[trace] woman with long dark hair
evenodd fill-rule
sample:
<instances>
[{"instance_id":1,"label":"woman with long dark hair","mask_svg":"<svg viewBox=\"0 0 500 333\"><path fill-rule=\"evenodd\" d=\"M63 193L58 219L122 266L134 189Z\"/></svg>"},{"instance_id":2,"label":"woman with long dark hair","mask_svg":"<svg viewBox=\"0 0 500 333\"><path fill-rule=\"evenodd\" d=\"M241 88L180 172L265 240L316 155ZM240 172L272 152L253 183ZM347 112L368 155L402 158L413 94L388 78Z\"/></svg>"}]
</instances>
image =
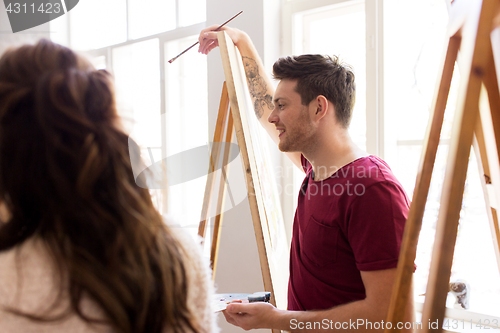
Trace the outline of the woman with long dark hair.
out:
<instances>
[{"instance_id":1,"label":"woman with long dark hair","mask_svg":"<svg viewBox=\"0 0 500 333\"><path fill-rule=\"evenodd\" d=\"M108 72L94 69L85 59L69 49L46 40L41 40L35 45L27 45L6 52L0 60L0 332L117 332L122 333L212 332L215 326L209 300L211 291L208 271L193 240L167 225L154 207L148 190L136 185L128 151L128 136L120 129L111 77Z\"/></svg>"}]
</instances>

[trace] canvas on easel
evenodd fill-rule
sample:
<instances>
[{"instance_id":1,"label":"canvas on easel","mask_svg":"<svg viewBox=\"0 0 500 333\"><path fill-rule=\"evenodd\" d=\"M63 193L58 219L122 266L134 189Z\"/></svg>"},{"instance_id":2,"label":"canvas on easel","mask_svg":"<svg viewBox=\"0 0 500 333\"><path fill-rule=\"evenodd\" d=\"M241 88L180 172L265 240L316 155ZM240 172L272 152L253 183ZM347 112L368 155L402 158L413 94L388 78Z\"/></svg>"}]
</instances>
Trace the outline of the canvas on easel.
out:
<instances>
[{"instance_id":1,"label":"canvas on easel","mask_svg":"<svg viewBox=\"0 0 500 333\"><path fill-rule=\"evenodd\" d=\"M246 84L246 78L240 54L230 38L223 32L218 32L219 44L226 80L223 86L210 158L210 163L198 233L205 241L207 229L213 228L210 249L210 260L214 278L216 273L220 239L222 228L224 200L230 189L227 185L227 163L233 135L235 132L243 164L248 197L257 245L263 280L265 290L271 292L271 298L270 302L279 308L286 309L287 305L288 267L289 254L284 225L275 178L270 161L270 155L267 144L261 137L268 135L261 128L253 112L253 108ZM220 212L210 222L209 211L212 203L216 203L216 212ZM221 173L218 188L216 184L216 177L214 171L219 169Z\"/></svg>"},{"instance_id":2,"label":"canvas on easel","mask_svg":"<svg viewBox=\"0 0 500 333\"><path fill-rule=\"evenodd\" d=\"M422 314L422 332L441 332L445 311L451 269L470 151L473 144L484 176L482 180L496 257L500 270L500 231L497 212L498 207L494 207L495 198L500 199L500 97L491 37L494 20L500 9L500 0L471 1L467 0L455 0L450 11L449 37L433 102L432 111L426 135L412 202L404 233L396 278L387 319L386 332L402 330L397 324L403 322L410 289L416 250L440 136L446 106L455 64L457 60L460 68L460 88L442 194L425 302Z\"/></svg>"},{"instance_id":3,"label":"canvas on easel","mask_svg":"<svg viewBox=\"0 0 500 333\"><path fill-rule=\"evenodd\" d=\"M250 209L253 222L264 286L265 290L271 292L271 303L282 309L286 309L287 303L288 267L289 254L284 225L274 172L270 163L271 159L267 144L263 139L264 134L254 114L251 99L249 95L243 63L238 50L225 32L218 32L219 45L226 81L232 120L242 159Z\"/></svg>"}]
</instances>

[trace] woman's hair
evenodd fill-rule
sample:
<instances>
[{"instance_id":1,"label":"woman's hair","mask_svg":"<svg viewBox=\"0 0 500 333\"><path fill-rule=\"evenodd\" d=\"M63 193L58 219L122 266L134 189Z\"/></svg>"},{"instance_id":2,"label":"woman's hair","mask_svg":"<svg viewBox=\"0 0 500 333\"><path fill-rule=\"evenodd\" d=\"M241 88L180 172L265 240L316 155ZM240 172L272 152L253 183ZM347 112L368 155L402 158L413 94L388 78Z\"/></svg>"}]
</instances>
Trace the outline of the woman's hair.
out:
<instances>
[{"instance_id":1,"label":"woman's hair","mask_svg":"<svg viewBox=\"0 0 500 333\"><path fill-rule=\"evenodd\" d=\"M301 101L303 105L307 105L318 96L322 95L332 102L335 108L335 113L338 121L345 129L349 126L355 101L355 77L351 68L347 65L341 62L337 56L326 56L315 54L307 54L305 55L284 57L277 60L273 67L274 78L278 80L288 79L297 81L296 91L301 97Z\"/></svg>"},{"instance_id":2,"label":"woman's hair","mask_svg":"<svg viewBox=\"0 0 500 333\"><path fill-rule=\"evenodd\" d=\"M33 236L41 238L54 258L63 285L69 287L70 306L65 315L73 311L89 323L97 320L85 315L80 305L83 296L88 295L103 309L109 323L118 332L150 333L163 331L167 328L176 332L202 330L186 304L187 294L186 269L183 263L183 249L154 207L148 190L135 185L128 150L128 136L119 129L112 79L107 71L94 69L90 63L67 48L45 39L34 45L27 45L6 52L0 59L0 201L6 205L11 218L0 228L0 251L10 249ZM11 309L15 313L36 320L47 321L59 319L24 313Z\"/></svg>"}]
</instances>

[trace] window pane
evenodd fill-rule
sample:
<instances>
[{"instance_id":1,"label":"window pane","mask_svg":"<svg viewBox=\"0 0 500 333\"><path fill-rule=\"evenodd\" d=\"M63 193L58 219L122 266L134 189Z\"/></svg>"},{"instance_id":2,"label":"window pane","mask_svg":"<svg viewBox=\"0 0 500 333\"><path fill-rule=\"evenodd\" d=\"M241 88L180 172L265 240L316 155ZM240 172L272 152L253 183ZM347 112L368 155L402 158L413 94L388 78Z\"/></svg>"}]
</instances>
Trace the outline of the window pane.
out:
<instances>
[{"instance_id":1,"label":"window pane","mask_svg":"<svg viewBox=\"0 0 500 333\"><path fill-rule=\"evenodd\" d=\"M298 49L294 51L297 53L314 53L330 55L337 55L343 61L353 67L356 80L356 100L352 120L349 131L354 142L362 149L366 149L366 59L365 36L365 12L363 3L351 5L338 5L329 10L324 10L318 13L306 14L302 16L303 24L303 38L304 42L302 50Z\"/></svg>"},{"instance_id":2,"label":"window pane","mask_svg":"<svg viewBox=\"0 0 500 333\"><path fill-rule=\"evenodd\" d=\"M63 45L68 46L69 39L68 24L68 15L63 15L49 22L50 32L50 39L54 42Z\"/></svg>"},{"instance_id":3,"label":"window pane","mask_svg":"<svg viewBox=\"0 0 500 333\"><path fill-rule=\"evenodd\" d=\"M206 21L206 0L184 0L179 2L179 26L186 26Z\"/></svg>"},{"instance_id":4,"label":"window pane","mask_svg":"<svg viewBox=\"0 0 500 333\"><path fill-rule=\"evenodd\" d=\"M433 97L442 55L444 51L446 29L448 20L448 15L445 1L423 0L417 3L392 0L385 0L384 5L384 88L385 96L384 100L385 136L385 159L392 167L398 179L415 179L421 148L413 151L414 156L401 155L403 150L398 146L421 144L424 138L431 110ZM457 70L452 81L442 132L441 139L446 140L450 138L452 122L457 96L460 76ZM414 182L408 181L402 183L409 194L413 193ZM411 167L410 160L415 164Z\"/></svg>"},{"instance_id":5,"label":"window pane","mask_svg":"<svg viewBox=\"0 0 500 333\"><path fill-rule=\"evenodd\" d=\"M206 57L192 50L186 53L172 63L168 63L169 59L173 58L197 40L197 36L165 43L166 91L166 138L167 156L171 156L194 148L207 145L208 141L207 79L207 62ZM194 227L196 233L199 222L203 200L206 177L201 177L190 181L168 187L168 213L173 216L176 222L184 226ZM169 167L167 162L167 178L176 176L168 173ZM207 158L209 153L207 149Z\"/></svg>"},{"instance_id":6,"label":"window pane","mask_svg":"<svg viewBox=\"0 0 500 333\"><path fill-rule=\"evenodd\" d=\"M500 275L495 255L489 222L486 212L482 187L479 181L484 175L479 174L475 155L473 150L469 160L469 168L465 185L464 195L453 264L451 274L451 281L464 280L470 285L471 298L470 303L470 311L499 317L500 301ZM454 299L449 296L448 306L453 307Z\"/></svg>"},{"instance_id":7,"label":"window pane","mask_svg":"<svg viewBox=\"0 0 500 333\"><path fill-rule=\"evenodd\" d=\"M386 135L385 158L389 160L395 158L397 140L422 140L425 134L444 45L448 15L445 1L425 0L413 2L389 0L384 3L384 87L385 96L384 100L385 112ZM457 78L454 78L447 110L443 138L449 138L452 114L456 98L456 90Z\"/></svg>"},{"instance_id":8,"label":"window pane","mask_svg":"<svg viewBox=\"0 0 500 333\"><path fill-rule=\"evenodd\" d=\"M96 49L126 41L127 36L126 9L126 0L87 0L79 2L77 6L69 12L71 32L70 41L72 47L81 50Z\"/></svg>"},{"instance_id":9,"label":"window pane","mask_svg":"<svg viewBox=\"0 0 500 333\"><path fill-rule=\"evenodd\" d=\"M308 13L297 14L295 18L296 26L294 39L295 43L293 53L300 54L315 53L329 55L337 55L343 61L353 67L356 83L356 99L349 131L352 139L362 150L366 149L366 58L365 35L365 16L364 3L357 2L353 4L352 3L342 4ZM294 167L293 173L294 191L297 194L304 177L304 173ZM296 205L296 200L294 200L294 208Z\"/></svg>"},{"instance_id":10,"label":"window pane","mask_svg":"<svg viewBox=\"0 0 500 333\"><path fill-rule=\"evenodd\" d=\"M115 78L118 105L120 114L125 120L125 126L133 138L143 148L150 147L158 150L161 145L160 98L159 44L158 39L152 39L147 41L113 49L113 71Z\"/></svg>"},{"instance_id":11,"label":"window pane","mask_svg":"<svg viewBox=\"0 0 500 333\"><path fill-rule=\"evenodd\" d=\"M176 13L175 0L129 0L129 11L128 9L130 26L129 25L130 38L134 39L170 30L175 29L176 25Z\"/></svg>"},{"instance_id":12,"label":"window pane","mask_svg":"<svg viewBox=\"0 0 500 333\"><path fill-rule=\"evenodd\" d=\"M125 129L140 148L140 154L144 164L139 167L135 164L134 173L135 177L147 167L151 170L151 166L157 162L162 160L161 149L160 74L159 43L158 38L145 41L122 47L114 48L112 54L118 109L123 119ZM156 208L162 212L162 194L159 188L163 179L156 174L153 178L159 182L155 184L155 189L150 190Z\"/></svg>"},{"instance_id":13,"label":"window pane","mask_svg":"<svg viewBox=\"0 0 500 333\"><path fill-rule=\"evenodd\" d=\"M90 60L92 64L97 70L102 69L107 69L106 58L105 56L98 56L91 59Z\"/></svg>"},{"instance_id":14,"label":"window pane","mask_svg":"<svg viewBox=\"0 0 500 333\"><path fill-rule=\"evenodd\" d=\"M425 0L414 2L391 0L384 0L384 46L385 116L386 120L385 145L386 159L411 198L415 183L422 147L420 142L424 139L441 60L444 52L446 27L448 22L448 14L445 1ZM500 278L491 239L488 219L475 155L472 153L470 158L453 264L450 281L465 280L470 286L470 311L497 316L500 305ZM426 289L445 173L449 144L441 144L438 151L418 245L416 260L417 270L414 276L416 302L424 302L424 297L419 295L425 293ZM450 137L453 118L456 105L460 76L456 67L449 96L441 138L446 143ZM456 307L454 298L449 294L447 302L447 307Z\"/></svg>"},{"instance_id":15,"label":"window pane","mask_svg":"<svg viewBox=\"0 0 500 333\"><path fill-rule=\"evenodd\" d=\"M450 281L462 280L469 284L470 304L470 311L494 316L498 316L498 310L500 306L500 280L485 204L482 187L481 187L476 158L473 150L469 160L469 167L466 181L453 262ZM438 151L421 230L417 251L416 261L417 269L414 275L415 298L416 302L425 302L425 297L420 295L425 293L426 291L438 216L443 183L445 174L448 145L441 145ZM421 146L399 147L402 159L406 157L418 163L415 158L419 153ZM451 308L462 308L455 304L456 298L449 294L446 305Z\"/></svg>"}]
</instances>

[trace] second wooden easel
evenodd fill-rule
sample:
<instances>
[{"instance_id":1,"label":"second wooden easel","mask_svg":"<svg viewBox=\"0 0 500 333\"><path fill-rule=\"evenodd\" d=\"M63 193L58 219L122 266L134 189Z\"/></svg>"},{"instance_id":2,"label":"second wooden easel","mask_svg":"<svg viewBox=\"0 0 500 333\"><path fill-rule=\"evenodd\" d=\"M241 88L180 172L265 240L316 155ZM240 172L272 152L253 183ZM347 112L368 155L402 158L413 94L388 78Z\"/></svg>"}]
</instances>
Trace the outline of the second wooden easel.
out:
<instances>
[{"instance_id":1,"label":"second wooden easel","mask_svg":"<svg viewBox=\"0 0 500 333\"><path fill-rule=\"evenodd\" d=\"M224 82L221 97L212 146L204 198L198 233L205 241L207 227L209 220L210 212L210 208L212 204L214 190L216 182L215 172L220 165L221 174L217 199L213 224L213 230L211 243L210 262L212 270L213 278L215 277L220 239L220 234L223 214L222 213L227 186L227 169L233 132L233 120L231 111L229 105L229 99L226 82ZM221 159L221 154L223 152Z\"/></svg>"},{"instance_id":2,"label":"second wooden easel","mask_svg":"<svg viewBox=\"0 0 500 333\"><path fill-rule=\"evenodd\" d=\"M441 332L445 311L445 306L461 207L471 145L475 147L485 177L482 181L490 220L493 240L498 264L500 270L500 231L496 209L491 206L492 198L488 197L492 192L496 198L500 198L500 98L494 58L490 34L493 28L494 19L500 8L500 0L471 1L467 0L455 0L450 13L449 38L433 103L432 111L426 135L412 202L403 238L397 272L396 282L393 291L387 321L386 332L401 330L398 324L403 322L410 289L418 240L435 160L446 106L455 64L460 49L460 88L442 194L425 302L422 314L422 328L424 332ZM427 323L439 323L434 326ZM493 191L487 191L491 186Z\"/></svg>"}]
</instances>

